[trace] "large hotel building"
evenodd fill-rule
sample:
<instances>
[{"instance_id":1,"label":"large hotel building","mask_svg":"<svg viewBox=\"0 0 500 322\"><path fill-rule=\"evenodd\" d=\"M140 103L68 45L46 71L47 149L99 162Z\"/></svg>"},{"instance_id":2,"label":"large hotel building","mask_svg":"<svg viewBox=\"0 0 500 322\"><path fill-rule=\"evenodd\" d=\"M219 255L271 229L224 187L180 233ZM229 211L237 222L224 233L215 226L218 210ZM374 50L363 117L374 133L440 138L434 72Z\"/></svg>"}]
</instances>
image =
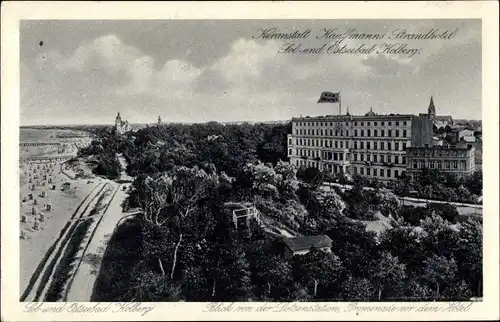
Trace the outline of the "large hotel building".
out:
<instances>
[{"instance_id":1,"label":"large hotel building","mask_svg":"<svg viewBox=\"0 0 500 322\"><path fill-rule=\"evenodd\" d=\"M427 114L414 115L402 114L377 115L371 110L363 116L341 115L332 115L311 117L307 116L292 119L292 133L288 135L288 156L292 164L298 167L314 167L334 173L344 172L352 175L357 174L362 176L386 180L395 179L408 169L407 148L422 148L433 149L433 124L435 113L434 105L432 100ZM470 172L470 167L463 170ZM414 170L412 162L410 169Z\"/></svg>"}]
</instances>

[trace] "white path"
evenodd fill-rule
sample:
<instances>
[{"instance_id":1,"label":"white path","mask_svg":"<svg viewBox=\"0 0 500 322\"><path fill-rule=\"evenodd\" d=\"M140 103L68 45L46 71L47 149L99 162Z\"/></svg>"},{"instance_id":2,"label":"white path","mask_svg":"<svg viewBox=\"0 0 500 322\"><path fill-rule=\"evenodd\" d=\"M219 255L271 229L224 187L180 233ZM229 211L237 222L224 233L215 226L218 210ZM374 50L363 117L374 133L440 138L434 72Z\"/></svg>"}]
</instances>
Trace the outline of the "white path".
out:
<instances>
[{"instance_id":1,"label":"white path","mask_svg":"<svg viewBox=\"0 0 500 322\"><path fill-rule=\"evenodd\" d=\"M406 197L402 198L399 198L405 201L408 201L418 203L430 203L449 204L454 205L459 207L463 207L475 209L482 210L482 205L478 204L469 204L457 202L451 202L438 200L426 199ZM344 185L336 183L330 183L324 182L322 187L330 186L334 186L339 187L345 189L351 189L353 185L346 184ZM374 190L374 188L370 187L363 187L364 190ZM389 189L379 189L382 191L392 191Z\"/></svg>"},{"instance_id":2,"label":"white path","mask_svg":"<svg viewBox=\"0 0 500 322\"><path fill-rule=\"evenodd\" d=\"M86 252L83 256L83 260L76 274L72 283L69 287L68 297L64 301L74 302L85 301L90 301L93 289L104 253L108 243L115 228L122 218L131 215L130 213L123 213L121 204L125 199L127 194L122 189L122 185L119 185L118 189L108 208L104 214L102 220L99 224L90 242Z\"/></svg>"}]
</instances>

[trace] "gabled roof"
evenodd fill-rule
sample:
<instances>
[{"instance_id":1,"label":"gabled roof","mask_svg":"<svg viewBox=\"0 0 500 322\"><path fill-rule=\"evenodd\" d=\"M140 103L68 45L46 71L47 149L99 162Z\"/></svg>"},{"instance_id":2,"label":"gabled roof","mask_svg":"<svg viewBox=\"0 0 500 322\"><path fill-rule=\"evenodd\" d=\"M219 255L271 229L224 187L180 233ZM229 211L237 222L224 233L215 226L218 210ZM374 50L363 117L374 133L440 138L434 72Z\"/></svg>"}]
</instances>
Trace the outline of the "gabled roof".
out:
<instances>
[{"instance_id":1,"label":"gabled roof","mask_svg":"<svg viewBox=\"0 0 500 322\"><path fill-rule=\"evenodd\" d=\"M284 238L284 242L289 249L293 251L296 251L309 249L312 247L322 248L325 247L332 247L332 240L328 236L324 235L318 235L316 236L304 236L289 238Z\"/></svg>"}]
</instances>

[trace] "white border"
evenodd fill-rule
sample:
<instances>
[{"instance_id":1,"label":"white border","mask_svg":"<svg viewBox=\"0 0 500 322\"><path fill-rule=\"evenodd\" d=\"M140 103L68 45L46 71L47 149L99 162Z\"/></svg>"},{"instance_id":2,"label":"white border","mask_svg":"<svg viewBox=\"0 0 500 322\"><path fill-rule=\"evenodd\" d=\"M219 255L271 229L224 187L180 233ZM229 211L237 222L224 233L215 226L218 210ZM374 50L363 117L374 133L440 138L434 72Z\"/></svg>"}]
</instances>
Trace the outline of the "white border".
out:
<instances>
[{"instance_id":1,"label":"white border","mask_svg":"<svg viewBox=\"0 0 500 322\"><path fill-rule=\"evenodd\" d=\"M385 2L382 7L380 2L249 2L243 3L229 2L168 2L121 2L3 2L1 15L2 83L1 154L2 162L1 183L2 199L1 205L2 277L1 281L2 319L8 321L85 320L89 321L116 320L320 320L459 320L499 319L499 286L499 215L498 198L499 192L498 125L499 97L498 58L498 6L496 1L459 1L455 2ZM23 313L24 303L19 303L19 223L18 182L19 100L20 96L19 81L19 19L237 19L285 19L403 19L482 18L483 113L484 165L484 266L484 302L474 304L468 313L362 313L358 315L351 313L203 313L206 303L156 303L153 311L145 316L129 313L78 314L65 313L53 314L33 314Z\"/></svg>"}]
</instances>

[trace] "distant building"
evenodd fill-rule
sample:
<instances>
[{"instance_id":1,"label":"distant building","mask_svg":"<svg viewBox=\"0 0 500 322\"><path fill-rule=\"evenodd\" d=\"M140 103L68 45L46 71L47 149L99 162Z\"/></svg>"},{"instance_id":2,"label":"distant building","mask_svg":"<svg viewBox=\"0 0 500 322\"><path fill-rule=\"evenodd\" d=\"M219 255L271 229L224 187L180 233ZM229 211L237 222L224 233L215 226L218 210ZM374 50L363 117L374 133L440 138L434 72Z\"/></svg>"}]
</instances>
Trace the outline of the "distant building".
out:
<instances>
[{"instance_id":1,"label":"distant building","mask_svg":"<svg viewBox=\"0 0 500 322\"><path fill-rule=\"evenodd\" d=\"M115 120L115 129L118 134L123 134L131 130L131 126L129 125L128 121L122 121L120 114L119 112Z\"/></svg>"},{"instance_id":2,"label":"distant building","mask_svg":"<svg viewBox=\"0 0 500 322\"><path fill-rule=\"evenodd\" d=\"M158 116L158 125L161 125L162 121L160 116Z\"/></svg>"},{"instance_id":3,"label":"distant building","mask_svg":"<svg viewBox=\"0 0 500 322\"><path fill-rule=\"evenodd\" d=\"M316 236L303 236L288 238L284 238L283 241L285 248L284 253L286 257L292 257L296 255L304 255L308 253L312 247L314 247L322 251L331 252L332 240L328 236L324 235L318 235Z\"/></svg>"},{"instance_id":4,"label":"distant building","mask_svg":"<svg viewBox=\"0 0 500 322\"><path fill-rule=\"evenodd\" d=\"M288 134L288 155L292 164L298 167L316 167L334 173L357 174L382 180L394 180L406 170L406 164L405 147L433 145L432 121L426 116L392 114L386 115L377 115L371 110L363 116L342 115L292 118L292 134Z\"/></svg>"},{"instance_id":5,"label":"distant building","mask_svg":"<svg viewBox=\"0 0 500 322\"><path fill-rule=\"evenodd\" d=\"M453 119L451 116L447 115L436 115L436 109L434 104L433 97L431 96L427 114L428 118L432 121L434 126L438 128L442 127L446 127L447 125L451 126L454 124Z\"/></svg>"},{"instance_id":6,"label":"distant building","mask_svg":"<svg viewBox=\"0 0 500 322\"><path fill-rule=\"evenodd\" d=\"M472 174L475 170L475 148L471 145L464 147L446 145L448 146L439 146L411 147L407 148L406 153L408 163L407 174L414 179L423 168L436 169L440 171L452 174L458 177L465 177Z\"/></svg>"}]
</instances>

